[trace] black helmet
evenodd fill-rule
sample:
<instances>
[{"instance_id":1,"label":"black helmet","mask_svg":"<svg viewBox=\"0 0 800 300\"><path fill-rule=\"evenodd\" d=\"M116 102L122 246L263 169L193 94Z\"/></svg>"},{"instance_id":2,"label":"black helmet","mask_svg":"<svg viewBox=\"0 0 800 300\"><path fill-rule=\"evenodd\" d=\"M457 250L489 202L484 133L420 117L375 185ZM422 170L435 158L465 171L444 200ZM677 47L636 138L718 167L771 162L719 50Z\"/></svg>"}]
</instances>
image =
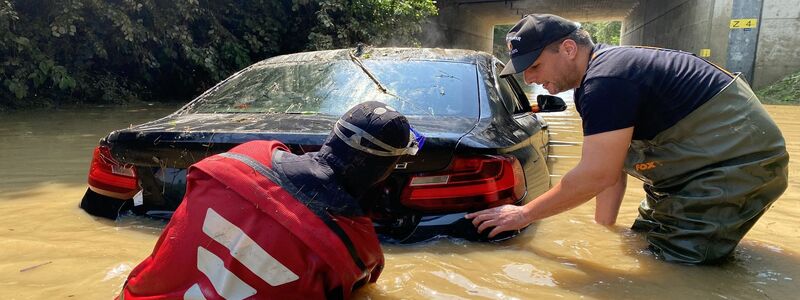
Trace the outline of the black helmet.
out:
<instances>
[{"instance_id":1,"label":"black helmet","mask_svg":"<svg viewBox=\"0 0 800 300\"><path fill-rule=\"evenodd\" d=\"M383 180L390 174L401 155L414 155L418 149L418 145L407 119L392 107L377 101L368 101L356 105L343 115L337 122L333 130L317 155L325 160L341 183L354 195L359 195L374 184Z\"/></svg>"},{"instance_id":2,"label":"black helmet","mask_svg":"<svg viewBox=\"0 0 800 300\"><path fill-rule=\"evenodd\" d=\"M391 107L375 100L355 105L338 120L319 152L315 152L298 155L280 151L273 159L273 168L310 199L315 199L308 206L318 205L331 212L350 215L361 213L361 205L357 199L375 184L383 180L390 174L401 155L414 155L425 140L411 128L406 118Z\"/></svg>"}]
</instances>

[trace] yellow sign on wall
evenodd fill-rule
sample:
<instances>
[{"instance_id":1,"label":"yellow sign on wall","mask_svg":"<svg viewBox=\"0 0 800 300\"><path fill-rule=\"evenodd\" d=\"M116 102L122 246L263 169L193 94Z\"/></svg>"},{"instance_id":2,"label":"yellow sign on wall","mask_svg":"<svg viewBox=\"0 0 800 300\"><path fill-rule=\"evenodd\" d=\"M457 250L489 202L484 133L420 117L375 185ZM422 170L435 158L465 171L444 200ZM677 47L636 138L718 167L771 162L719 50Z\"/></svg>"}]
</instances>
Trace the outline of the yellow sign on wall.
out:
<instances>
[{"instance_id":1,"label":"yellow sign on wall","mask_svg":"<svg viewBox=\"0 0 800 300\"><path fill-rule=\"evenodd\" d=\"M758 20L756 19L731 19L730 22L730 29L735 29L756 28Z\"/></svg>"},{"instance_id":2,"label":"yellow sign on wall","mask_svg":"<svg viewBox=\"0 0 800 300\"><path fill-rule=\"evenodd\" d=\"M703 48L705 49L700 49L699 57L704 57L704 58L712 56L711 55L711 49Z\"/></svg>"}]
</instances>

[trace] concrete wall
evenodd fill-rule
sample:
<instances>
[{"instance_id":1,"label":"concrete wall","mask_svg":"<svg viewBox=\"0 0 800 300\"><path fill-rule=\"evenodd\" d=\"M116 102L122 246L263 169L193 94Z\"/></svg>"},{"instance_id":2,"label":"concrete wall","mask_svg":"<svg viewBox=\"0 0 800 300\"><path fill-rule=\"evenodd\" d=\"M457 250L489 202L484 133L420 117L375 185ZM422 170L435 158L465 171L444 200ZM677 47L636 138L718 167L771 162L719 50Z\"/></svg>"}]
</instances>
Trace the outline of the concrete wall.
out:
<instances>
[{"instance_id":1,"label":"concrete wall","mask_svg":"<svg viewBox=\"0 0 800 300\"><path fill-rule=\"evenodd\" d=\"M699 54L701 49L711 49L711 56L706 58L719 65L725 66L728 60L729 24L731 18L732 0L643 0L633 8L623 21L621 43L628 45L645 45L678 49ZM789 74L800 70L800 18L800 0L764 0L763 5L756 56L754 74L751 80L755 89L767 85Z\"/></svg>"},{"instance_id":2,"label":"concrete wall","mask_svg":"<svg viewBox=\"0 0 800 300\"><path fill-rule=\"evenodd\" d=\"M435 47L479 50L491 53L492 49L494 23L484 15L473 13L471 9L465 6L461 6L449 4L439 4L439 15L429 20L431 22L424 26L421 42L423 47Z\"/></svg>"},{"instance_id":3,"label":"concrete wall","mask_svg":"<svg viewBox=\"0 0 800 300\"><path fill-rule=\"evenodd\" d=\"M781 79L788 74L800 71L800 0L764 0L762 11L761 24L756 57L754 85L760 87Z\"/></svg>"},{"instance_id":4,"label":"concrete wall","mask_svg":"<svg viewBox=\"0 0 800 300\"><path fill-rule=\"evenodd\" d=\"M711 55L707 59L724 66L727 56L727 33L728 17L722 18L724 8L718 7L716 2L726 2L722 1L696 0L642 0L623 21L621 43L625 45L642 45L677 49L699 54L702 49L711 49Z\"/></svg>"}]
</instances>

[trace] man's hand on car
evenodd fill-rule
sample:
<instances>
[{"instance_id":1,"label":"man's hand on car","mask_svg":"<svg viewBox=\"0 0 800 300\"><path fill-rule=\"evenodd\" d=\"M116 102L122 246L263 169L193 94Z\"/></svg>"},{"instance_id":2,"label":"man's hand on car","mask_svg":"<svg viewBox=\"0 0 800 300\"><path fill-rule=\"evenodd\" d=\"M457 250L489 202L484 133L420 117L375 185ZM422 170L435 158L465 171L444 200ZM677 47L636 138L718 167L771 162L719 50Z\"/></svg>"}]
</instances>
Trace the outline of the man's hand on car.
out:
<instances>
[{"instance_id":1,"label":"man's hand on car","mask_svg":"<svg viewBox=\"0 0 800 300\"><path fill-rule=\"evenodd\" d=\"M530 224L529 218L527 218L525 213L526 207L514 205L504 205L468 214L464 217L472 220L473 225L477 227L478 232L481 233L489 227L493 227L488 236L490 238L491 238L500 233L505 231L522 229L523 228Z\"/></svg>"}]
</instances>

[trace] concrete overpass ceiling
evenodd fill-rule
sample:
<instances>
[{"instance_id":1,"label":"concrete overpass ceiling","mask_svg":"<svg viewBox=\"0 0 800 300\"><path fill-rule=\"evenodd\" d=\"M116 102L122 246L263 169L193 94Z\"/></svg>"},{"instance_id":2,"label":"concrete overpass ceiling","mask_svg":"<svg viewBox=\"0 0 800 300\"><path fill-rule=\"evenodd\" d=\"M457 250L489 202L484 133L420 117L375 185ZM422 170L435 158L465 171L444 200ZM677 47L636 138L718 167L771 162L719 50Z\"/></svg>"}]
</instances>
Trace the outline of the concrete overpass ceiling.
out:
<instances>
[{"instance_id":1,"label":"concrete overpass ceiling","mask_svg":"<svg viewBox=\"0 0 800 300\"><path fill-rule=\"evenodd\" d=\"M753 81L756 88L775 81L800 69L800 8L800 0L566 0L436 0L439 14L428 22L421 38L421 44L427 47L458 48L493 52L494 25L514 24L524 15L534 13L552 13L580 22L603 21L622 21L621 45L647 45L681 50L695 53L732 71L743 72ZM735 19L755 20L756 27L731 27Z\"/></svg>"},{"instance_id":2,"label":"concrete overpass ceiling","mask_svg":"<svg viewBox=\"0 0 800 300\"><path fill-rule=\"evenodd\" d=\"M440 5L454 5L460 10L468 10L472 14L494 24L512 24L519 20L523 15L534 13L547 13L556 14L579 22L596 21L622 21L638 4L639 0L439 0Z\"/></svg>"}]
</instances>

